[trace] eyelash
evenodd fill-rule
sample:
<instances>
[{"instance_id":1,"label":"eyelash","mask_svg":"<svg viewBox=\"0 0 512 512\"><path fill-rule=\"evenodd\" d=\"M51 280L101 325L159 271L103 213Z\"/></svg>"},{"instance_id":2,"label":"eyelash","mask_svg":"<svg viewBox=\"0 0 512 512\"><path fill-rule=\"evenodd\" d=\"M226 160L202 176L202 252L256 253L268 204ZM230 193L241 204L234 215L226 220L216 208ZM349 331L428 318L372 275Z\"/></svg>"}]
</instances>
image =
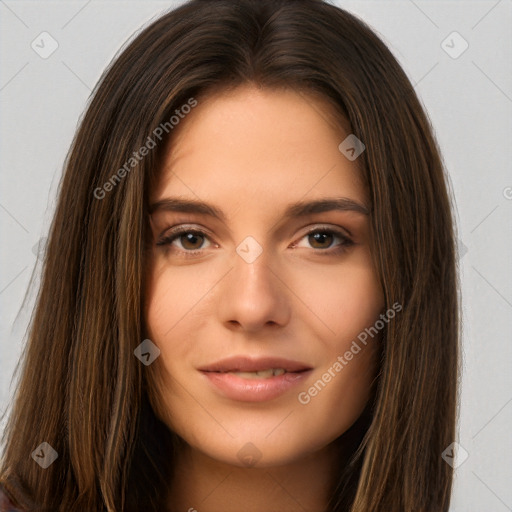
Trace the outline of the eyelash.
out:
<instances>
[{"instance_id":1,"label":"eyelash","mask_svg":"<svg viewBox=\"0 0 512 512\"><path fill-rule=\"evenodd\" d=\"M353 241L340 231L329 227L316 227L303 235L300 240L313 234L319 233L337 236L341 239L341 243L336 248L320 249L314 252L319 252L323 255L339 255L355 243ZM171 229L171 232L161 237L156 243L157 246L171 246L174 241L184 234L194 234L192 235L208 238L208 234L202 231L184 226L181 226ZM202 249L191 251L176 249L187 257L191 257L198 256L202 251Z\"/></svg>"}]
</instances>

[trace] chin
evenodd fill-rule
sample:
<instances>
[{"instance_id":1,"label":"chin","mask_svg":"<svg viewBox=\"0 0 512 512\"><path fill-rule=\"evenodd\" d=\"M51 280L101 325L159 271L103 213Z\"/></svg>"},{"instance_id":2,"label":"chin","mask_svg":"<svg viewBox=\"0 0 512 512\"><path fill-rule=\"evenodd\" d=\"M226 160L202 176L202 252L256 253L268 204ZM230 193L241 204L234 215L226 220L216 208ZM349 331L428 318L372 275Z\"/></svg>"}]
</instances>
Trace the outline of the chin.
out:
<instances>
[{"instance_id":1,"label":"chin","mask_svg":"<svg viewBox=\"0 0 512 512\"><path fill-rule=\"evenodd\" d=\"M273 432L268 429L258 429L256 425L252 425L244 431L237 431L236 437L232 437L225 432L221 435L213 435L211 431L207 432L202 430L194 432L189 429L179 434L182 439L195 450L214 460L225 464L242 468L266 468L284 466L292 463L320 450L332 442L338 435L327 437L325 431L316 433L304 431L299 424Z\"/></svg>"}]
</instances>

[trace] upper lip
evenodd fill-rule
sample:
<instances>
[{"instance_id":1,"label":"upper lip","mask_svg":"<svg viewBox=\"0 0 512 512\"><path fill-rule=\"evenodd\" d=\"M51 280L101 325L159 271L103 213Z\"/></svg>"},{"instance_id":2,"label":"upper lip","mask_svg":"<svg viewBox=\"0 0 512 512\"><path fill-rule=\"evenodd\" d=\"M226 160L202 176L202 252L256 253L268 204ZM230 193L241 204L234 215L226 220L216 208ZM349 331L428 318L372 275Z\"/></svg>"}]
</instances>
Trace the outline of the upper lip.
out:
<instances>
[{"instance_id":1,"label":"upper lip","mask_svg":"<svg viewBox=\"0 0 512 512\"><path fill-rule=\"evenodd\" d=\"M311 366L300 362L282 358L268 357L252 358L244 356L233 356L198 368L198 370L208 372L252 372L261 371L269 369L283 369L288 372L298 372L312 369Z\"/></svg>"}]
</instances>

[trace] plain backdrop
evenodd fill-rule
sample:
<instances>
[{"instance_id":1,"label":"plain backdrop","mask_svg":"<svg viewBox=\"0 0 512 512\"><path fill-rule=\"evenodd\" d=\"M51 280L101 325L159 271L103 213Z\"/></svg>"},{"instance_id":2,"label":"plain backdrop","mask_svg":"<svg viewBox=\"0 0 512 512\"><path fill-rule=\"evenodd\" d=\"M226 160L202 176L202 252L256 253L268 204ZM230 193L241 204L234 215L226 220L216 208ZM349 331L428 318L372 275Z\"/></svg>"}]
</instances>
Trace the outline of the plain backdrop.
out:
<instances>
[{"instance_id":1,"label":"plain backdrop","mask_svg":"<svg viewBox=\"0 0 512 512\"><path fill-rule=\"evenodd\" d=\"M512 437L509 432L512 422L512 99L512 0L464 1L332 1L368 22L388 45L406 71L431 119L450 177L457 213L463 308L463 373L458 441L469 456L457 469L451 512L503 512L512 510ZM50 225L64 159L91 90L104 69L127 39L152 19L181 2L161 1L0 1L1 47L0 96L1 111L0 274L0 413L6 409L15 387L14 371L24 343L24 336L36 293L31 291L26 308L20 309L33 269L38 286L37 247ZM43 45L47 51L57 44L57 49L45 59L40 55Z\"/></svg>"}]
</instances>

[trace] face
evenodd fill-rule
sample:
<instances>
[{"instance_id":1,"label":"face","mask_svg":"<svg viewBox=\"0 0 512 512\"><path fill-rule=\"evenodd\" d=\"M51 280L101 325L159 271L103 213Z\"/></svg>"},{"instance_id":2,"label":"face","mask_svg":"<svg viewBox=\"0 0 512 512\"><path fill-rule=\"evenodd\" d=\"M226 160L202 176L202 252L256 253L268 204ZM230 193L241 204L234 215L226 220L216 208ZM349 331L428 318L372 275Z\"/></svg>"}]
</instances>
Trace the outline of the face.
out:
<instances>
[{"instance_id":1,"label":"face","mask_svg":"<svg viewBox=\"0 0 512 512\"><path fill-rule=\"evenodd\" d=\"M333 125L330 105L315 97L286 90L260 90L246 85L228 93L219 93L200 103L182 122L168 146L159 182L150 195L152 242L145 293L144 313L147 335L160 350L160 356L147 368L158 393L151 399L158 416L193 448L212 458L238 466L249 464L264 467L286 464L325 448L353 424L366 405L377 368L377 338L361 344L361 333L377 321L385 303L371 257L368 204L358 168L341 153L337 146L350 134ZM322 200L338 201L322 208Z\"/></svg>"}]
</instances>

